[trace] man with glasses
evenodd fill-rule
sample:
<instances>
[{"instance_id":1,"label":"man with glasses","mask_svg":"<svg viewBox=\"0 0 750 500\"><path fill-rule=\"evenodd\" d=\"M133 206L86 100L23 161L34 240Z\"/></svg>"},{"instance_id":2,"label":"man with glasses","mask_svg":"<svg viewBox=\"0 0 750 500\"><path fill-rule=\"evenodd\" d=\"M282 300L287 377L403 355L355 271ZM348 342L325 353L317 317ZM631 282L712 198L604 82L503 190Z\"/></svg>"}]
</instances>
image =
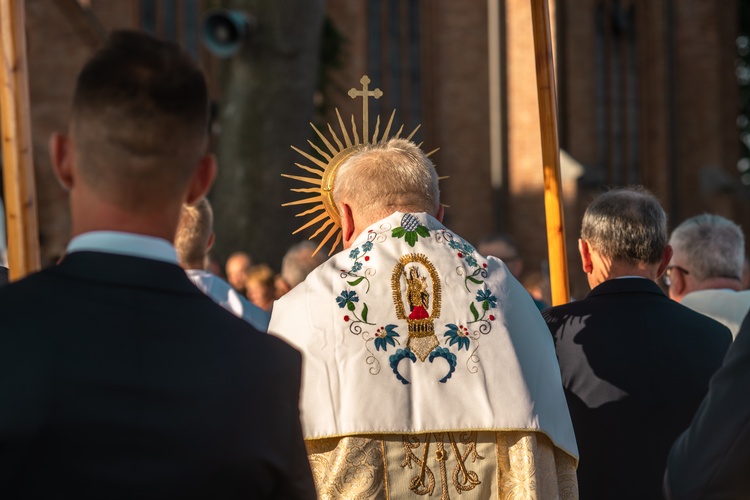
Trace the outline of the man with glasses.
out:
<instances>
[{"instance_id":1,"label":"man with glasses","mask_svg":"<svg viewBox=\"0 0 750 500\"><path fill-rule=\"evenodd\" d=\"M611 190L602 194L593 201L584 214L579 245L583 268L593 291L581 300L547 309L543 313L554 339L565 391L580 451L578 474L580 497L600 499L661 499L661 482L671 444L688 425L708 389L709 379L719 367L731 341L731 334L723 325L669 299L656 283L670 261L673 252L667 243L667 223L664 211L655 197L643 188Z\"/></svg>"},{"instance_id":2,"label":"man with glasses","mask_svg":"<svg viewBox=\"0 0 750 500\"><path fill-rule=\"evenodd\" d=\"M712 214L703 214L686 220L673 231L670 241L673 251L673 255L664 275L664 282L669 288L670 297L688 307L712 318L727 326L735 338L743 320L750 310L750 290L742 291L742 277L744 254L744 235L741 228L733 222L721 216Z\"/></svg>"}]
</instances>

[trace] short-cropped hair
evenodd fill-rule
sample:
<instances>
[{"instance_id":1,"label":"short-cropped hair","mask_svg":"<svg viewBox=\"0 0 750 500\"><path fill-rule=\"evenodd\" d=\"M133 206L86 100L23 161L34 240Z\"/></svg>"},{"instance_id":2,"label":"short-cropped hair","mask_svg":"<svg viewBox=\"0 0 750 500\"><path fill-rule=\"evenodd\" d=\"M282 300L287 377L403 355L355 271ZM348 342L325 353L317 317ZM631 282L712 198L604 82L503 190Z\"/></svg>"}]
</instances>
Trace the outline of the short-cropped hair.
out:
<instances>
[{"instance_id":1,"label":"short-cropped hair","mask_svg":"<svg viewBox=\"0 0 750 500\"><path fill-rule=\"evenodd\" d=\"M744 235L742 229L735 223L721 216L713 214L703 214L687 219L675 228L671 235L670 243L683 260L679 263L688 268L690 273L694 275L696 279L701 280L720 277L741 279L744 262Z\"/></svg>"},{"instance_id":2,"label":"short-cropped hair","mask_svg":"<svg viewBox=\"0 0 750 500\"><path fill-rule=\"evenodd\" d=\"M395 138L382 143L365 145L342 164L338 170L334 186L334 198L336 202L347 200L364 212L379 218L385 217L396 211L437 213L439 206L439 195L438 178L434 165L421 149L409 140Z\"/></svg>"},{"instance_id":3,"label":"short-cropped hair","mask_svg":"<svg viewBox=\"0 0 750 500\"><path fill-rule=\"evenodd\" d=\"M630 264L654 264L661 261L667 245L667 217L657 198L647 190L641 187L615 189L602 193L587 207L583 219L580 238L587 241L591 247L601 254L615 261L626 262Z\"/></svg>"},{"instance_id":4,"label":"short-cropped hair","mask_svg":"<svg viewBox=\"0 0 750 500\"><path fill-rule=\"evenodd\" d=\"M92 186L107 190L109 194L135 204L146 194L176 192L188 181L206 147L208 128L208 92L203 75L187 54L175 44L159 40L141 32L131 31L116 31L111 34L102 48L97 51L80 72L74 94L71 125L82 175Z\"/></svg>"}]
</instances>

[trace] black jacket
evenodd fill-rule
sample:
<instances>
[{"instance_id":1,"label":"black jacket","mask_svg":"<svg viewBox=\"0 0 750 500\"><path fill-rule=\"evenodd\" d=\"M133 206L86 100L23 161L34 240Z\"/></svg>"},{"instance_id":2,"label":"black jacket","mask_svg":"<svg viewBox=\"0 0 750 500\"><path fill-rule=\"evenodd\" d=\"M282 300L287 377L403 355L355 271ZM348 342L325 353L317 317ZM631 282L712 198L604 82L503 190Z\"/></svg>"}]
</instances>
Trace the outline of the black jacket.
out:
<instances>
[{"instance_id":1,"label":"black jacket","mask_svg":"<svg viewBox=\"0 0 750 500\"><path fill-rule=\"evenodd\" d=\"M702 403L688 430L680 436L674 445L669 456L665 487L667 497L674 500L712 499L746 499L750 497L750 314L745 319L723 365L711 380L708 395Z\"/></svg>"},{"instance_id":2,"label":"black jacket","mask_svg":"<svg viewBox=\"0 0 750 500\"><path fill-rule=\"evenodd\" d=\"M277 338L259 332L219 306L197 289L178 266L153 260L94 252L76 252L66 257L59 265L0 288L0 498L126 498L130 499L235 498L314 498L314 488L302 438L298 410L301 359L299 353Z\"/></svg>"},{"instance_id":3,"label":"black jacket","mask_svg":"<svg viewBox=\"0 0 750 500\"><path fill-rule=\"evenodd\" d=\"M579 448L580 460L578 474L581 500L662 499L662 478L669 449L675 438L686 428L708 389L709 379L718 368L731 342L731 334L725 326L668 298L653 281L639 278L624 278L606 281L593 289L583 300L547 309L543 313L554 339L564 387Z\"/></svg>"}]
</instances>

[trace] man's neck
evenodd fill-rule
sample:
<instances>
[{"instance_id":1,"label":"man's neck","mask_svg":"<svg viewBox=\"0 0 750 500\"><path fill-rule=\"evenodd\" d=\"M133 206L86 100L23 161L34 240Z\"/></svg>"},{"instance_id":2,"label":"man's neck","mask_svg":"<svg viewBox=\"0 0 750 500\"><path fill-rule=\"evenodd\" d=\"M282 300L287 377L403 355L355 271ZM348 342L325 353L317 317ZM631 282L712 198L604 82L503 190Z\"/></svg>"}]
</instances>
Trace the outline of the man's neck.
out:
<instances>
[{"instance_id":1,"label":"man's neck","mask_svg":"<svg viewBox=\"0 0 750 500\"><path fill-rule=\"evenodd\" d=\"M603 269L595 269L593 273L589 276L589 284L592 289L605 281L626 277L636 277L645 278L655 282L657 278L658 265L634 265L623 263L613 262L609 268Z\"/></svg>"},{"instance_id":2,"label":"man's neck","mask_svg":"<svg viewBox=\"0 0 750 500\"><path fill-rule=\"evenodd\" d=\"M739 279L740 278L713 277L715 278L709 278L698 283L689 291L686 293L702 290L723 289L727 289L735 291L741 291L741 283Z\"/></svg>"},{"instance_id":3,"label":"man's neck","mask_svg":"<svg viewBox=\"0 0 750 500\"><path fill-rule=\"evenodd\" d=\"M173 242L175 237L181 205L177 204L167 205L151 210L143 210L136 212L125 209L96 195L88 196L80 195L76 197L71 196L71 216L72 220L71 237L94 231L117 231L156 237Z\"/></svg>"}]
</instances>

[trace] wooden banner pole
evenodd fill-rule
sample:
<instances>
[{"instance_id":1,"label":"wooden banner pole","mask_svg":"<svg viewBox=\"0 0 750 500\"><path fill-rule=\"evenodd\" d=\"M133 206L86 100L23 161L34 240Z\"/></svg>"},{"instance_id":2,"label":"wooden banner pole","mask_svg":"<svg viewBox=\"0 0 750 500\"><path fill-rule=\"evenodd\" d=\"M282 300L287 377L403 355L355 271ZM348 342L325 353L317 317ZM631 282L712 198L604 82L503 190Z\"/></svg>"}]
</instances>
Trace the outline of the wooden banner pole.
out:
<instances>
[{"instance_id":1,"label":"wooden banner pole","mask_svg":"<svg viewBox=\"0 0 750 500\"><path fill-rule=\"evenodd\" d=\"M16 280L40 268L40 259L32 151L31 124L29 106L28 73L26 54L24 0L0 0L0 129L2 133L2 149L5 211L6 212L9 268L10 280Z\"/></svg>"},{"instance_id":2,"label":"wooden banner pole","mask_svg":"<svg viewBox=\"0 0 750 500\"><path fill-rule=\"evenodd\" d=\"M536 67L544 178L544 194L552 302L553 306L566 303L570 300L563 212L559 146L557 120L557 103L548 0L531 0L531 5Z\"/></svg>"}]
</instances>

